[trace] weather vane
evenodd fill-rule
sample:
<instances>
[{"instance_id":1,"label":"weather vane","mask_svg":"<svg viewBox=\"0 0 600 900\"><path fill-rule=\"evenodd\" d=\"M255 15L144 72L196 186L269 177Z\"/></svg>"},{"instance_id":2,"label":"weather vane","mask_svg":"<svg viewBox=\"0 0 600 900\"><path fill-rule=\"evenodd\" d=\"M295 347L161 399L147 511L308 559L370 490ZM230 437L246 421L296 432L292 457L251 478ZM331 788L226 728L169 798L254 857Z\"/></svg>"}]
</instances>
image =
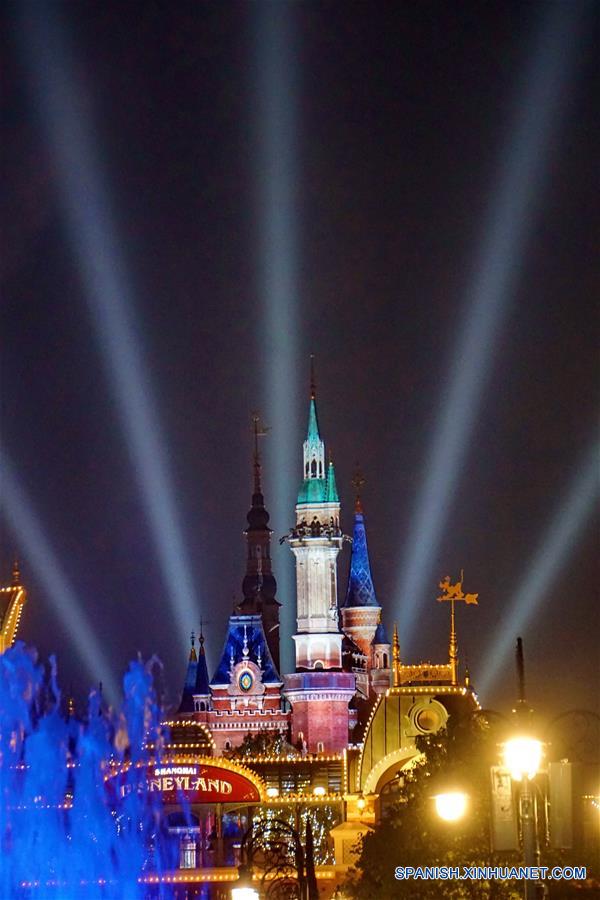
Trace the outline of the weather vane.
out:
<instances>
[{"instance_id":1,"label":"weather vane","mask_svg":"<svg viewBox=\"0 0 600 900\"><path fill-rule=\"evenodd\" d=\"M444 579L439 583L439 587L444 593L437 598L438 602L450 601L451 605L451 623L449 647L449 660L451 672L451 678L453 686L458 683L458 647L455 623L455 601L463 601L467 604L478 604L478 593L469 593L465 594L463 590L464 572L461 568L460 580L454 584L451 583L450 576L446 575Z\"/></svg>"}]
</instances>

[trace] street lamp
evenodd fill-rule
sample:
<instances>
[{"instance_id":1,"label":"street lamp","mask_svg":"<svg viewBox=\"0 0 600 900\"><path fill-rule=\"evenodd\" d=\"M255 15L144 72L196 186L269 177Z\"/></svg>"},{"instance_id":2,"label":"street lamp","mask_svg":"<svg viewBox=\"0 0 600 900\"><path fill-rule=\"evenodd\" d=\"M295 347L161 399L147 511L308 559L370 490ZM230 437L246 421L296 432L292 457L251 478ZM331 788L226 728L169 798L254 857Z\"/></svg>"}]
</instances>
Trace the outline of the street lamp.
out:
<instances>
[{"instance_id":1,"label":"street lamp","mask_svg":"<svg viewBox=\"0 0 600 900\"><path fill-rule=\"evenodd\" d=\"M540 866L540 850L537 823L537 808L531 782L539 770L542 758L542 742L529 736L517 736L507 741L504 746L504 763L514 781L520 783L519 806L522 834L524 861L526 867ZM526 900L542 895L543 887L526 879L524 883L524 896Z\"/></svg>"},{"instance_id":2,"label":"street lamp","mask_svg":"<svg viewBox=\"0 0 600 900\"><path fill-rule=\"evenodd\" d=\"M523 736L510 739L504 746L504 763L514 781L521 782L524 778L533 779L539 770L542 757L542 743L534 738Z\"/></svg>"},{"instance_id":3,"label":"street lamp","mask_svg":"<svg viewBox=\"0 0 600 900\"><path fill-rule=\"evenodd\" d=\"M450 792L439 793L433 797L435 803L437 815L445 821L452 822L458 821L465 815L468 804L468 795L460 791L448 791Z\"/></svg>"},{"instance_id":4,"label":"street lamp","mask_svg":"<svg viewBox=\"0 0 600 900\"><path fill-rule=\"evenodd\" d=\"M252 880L251 870L245 866L239 866L239 878L235 886L231 891L231 896L232 900L258 900L259 894L257 890L253 887Z\"/></svg>"}]
</instances>

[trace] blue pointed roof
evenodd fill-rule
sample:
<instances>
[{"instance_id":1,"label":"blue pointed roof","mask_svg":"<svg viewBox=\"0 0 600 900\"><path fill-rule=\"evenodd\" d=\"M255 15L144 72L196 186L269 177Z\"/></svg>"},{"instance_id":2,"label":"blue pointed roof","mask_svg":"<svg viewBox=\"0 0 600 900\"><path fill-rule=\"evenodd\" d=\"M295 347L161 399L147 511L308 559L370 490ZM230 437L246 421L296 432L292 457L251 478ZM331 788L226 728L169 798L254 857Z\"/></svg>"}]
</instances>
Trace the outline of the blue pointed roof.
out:
<instances>
[{"instance_id":1,"label":"blue pointed roof","mask_svg":"<svg viewBox=\"0 0 600 900\"><path fill-rule=\"evenodd\" d=\"M381 620L377 626L377 627L371 643L375 645L376 644L385 644L389 645L390 643L384 624Z\"/></svg>"},{"instance_id":2,"label":"blue pointed roof","mask_svg":"<svg viewBox=\"0 0 600 900\"><path fill-rule=\"evenodd\" d=\"M276 668L269 650L264 631L261 615L232 615L229 620L228 629L220 661L210 683L212 686L228 684L230 679L231 660L235 664L246 658L255 663L262 669L262 680L264 684L274 683L281 684L281 678Z\"/></svg>"},{"instance_id":3,"label":"blue pointed roof","mask_svg":"<svg viewBox=\"0 0 600 900\"><path fill-rule=\"evenodd\" d=\"M194 695L209 696L210 692L209 681L205 654L204 649L204 639L201 633L199 641L199 655L196 654L194 643L194 636L192 633L192 646L190 652L186 675L179 712L194 712L194 703L193 699Z\"/></svg>"},{"instance_id":4,"label":"blue pointed roof","mask_svg":"<svg viewBox=\"0 0 600 900\"><path fill-rule=\"evenodd\" d=\"M370 567L364 518L359 502L357 502L354 521L353 538L349 577L344 607L378 607L377 600L373 583Z\"/></svg>"}]
</instances>

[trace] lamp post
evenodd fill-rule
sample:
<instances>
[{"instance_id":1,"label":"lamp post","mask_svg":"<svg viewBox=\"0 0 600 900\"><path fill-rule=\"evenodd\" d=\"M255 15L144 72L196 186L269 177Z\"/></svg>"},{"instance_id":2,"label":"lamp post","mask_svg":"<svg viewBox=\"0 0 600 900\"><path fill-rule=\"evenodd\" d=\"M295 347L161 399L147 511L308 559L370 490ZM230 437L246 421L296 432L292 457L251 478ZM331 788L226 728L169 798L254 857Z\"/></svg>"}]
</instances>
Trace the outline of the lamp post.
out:
<instances>
[{"instance_id":1,"label":"lamp post","mask_svg":"<svg viewBox=\"0 0 600 900\"><path fill-rule=\"evenodd\" d=\"M525 674L523 644L522 639L518 636L516 646L516 662L518 685L518 703L515 711L519 728L523 727L524 733L509 739L504 746L504 764L511 775L511 779L519 785L519 811L521 826L524 861L526 867L540 866L540 850L537 817L537 805L532 782L539 770L542 758L543 745L540 741L528 734L532 711L525 698ZM524 899L528 900L545 896L545 889L543 884L524 879Z\"/></svg>"},{"instance_id":2,"label":"lamp post","mask_svg":"<svg viewBox=\"0 0 600 900\"><path fill-rule=\"evenodd\" d=\"M537 823L537 809L532 780L539 770L542 757L542 745L540 741L528 736L518 736L507 741L504 747L504 763L510 774L513 781L519 784L519 809L521 824L524 860L525 867L540 866L540 850ZM525 900L539 896L543 886L525 879L524 886Z\"/></svg>"}]
</instances>

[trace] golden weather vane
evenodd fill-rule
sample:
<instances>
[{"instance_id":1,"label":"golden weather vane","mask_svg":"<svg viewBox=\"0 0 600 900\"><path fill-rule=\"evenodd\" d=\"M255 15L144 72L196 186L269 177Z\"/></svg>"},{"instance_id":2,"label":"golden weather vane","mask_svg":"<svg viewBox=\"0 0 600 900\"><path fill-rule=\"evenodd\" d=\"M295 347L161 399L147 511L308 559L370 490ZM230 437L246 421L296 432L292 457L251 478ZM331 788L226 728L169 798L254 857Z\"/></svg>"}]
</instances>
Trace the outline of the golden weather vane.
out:
<instances>
[{"instance_id":1,"label":"golden weather vane","mask_svg":"<svg viewBox=\"0 0 600 900\"><path fill-rule=\"evenodd\" d=\"M478 593L463 593L464 572L461 568L460 580L454 584L451 583L450 576L446 575L444 579L439 583L439 587L444 593L437 598L438 602L450 601L451 605L451 623L449 647L449 662L451 670L451 678L453 686L458 683L458 647L456 630L455 625L455 601L463 601L467 604L473 604L478 605Z\"/></svg>"}]
</instances>

